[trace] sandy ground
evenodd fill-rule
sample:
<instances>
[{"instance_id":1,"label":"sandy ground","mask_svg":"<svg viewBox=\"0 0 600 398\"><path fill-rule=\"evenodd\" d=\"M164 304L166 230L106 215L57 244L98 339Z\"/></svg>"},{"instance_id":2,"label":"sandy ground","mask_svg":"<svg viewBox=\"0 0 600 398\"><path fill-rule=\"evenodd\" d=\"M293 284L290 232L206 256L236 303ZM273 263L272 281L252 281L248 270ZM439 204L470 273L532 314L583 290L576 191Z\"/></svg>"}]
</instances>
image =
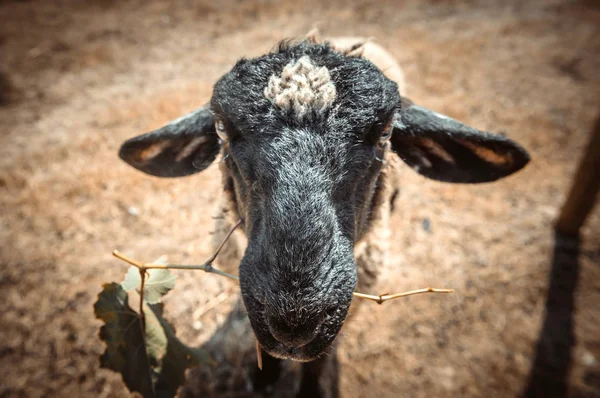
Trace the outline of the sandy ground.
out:
<instances>
[{"instance_id":1,"label":"sandy ground","mask_svg":"<svg viewBox=\"0 0 600 398\"><path fill-rule=\"evenodd\" d=\"M405 69L412 100L483 129L505 132L529 149L534 160L523 172L494 185L458 186L429 182L405 168L400 209L394 219L393 265L381 273L379 293L430 286L452 287L458 292L452 296L417 296L379 306L365 303L340 337L341 391L344 397L518 396L535 380L567 381L566 394L579 397L600 397L600 206L595 209L582 231L582 246L555 249L552 228L600 103L600 7L592 1L346 1L219 1L173 1L112 0L0 1L0 343L0 397L128 396L118 375L98 368L98 356L103 350L92 306L103 282L120 281L126 268L109 255L114 248L149 262L165 253L175 263L198 263L208 257L213 205L220 192L217 167L189 179L161 180L143 175L116 159L119 143L197 107L210 97L212 84L240 56L260 55L281 39L301 35L317 25L328 35L371 35L395 54ZM166 315L186 343L199 346L224 319L236 297L236 287L216 277L180 271L177 287L168 295ZM563 323L543 329L551 268L564 262L558 290L574 300ZM558 343L545 347L547 367L537 367L536 353L548 338ZM538 396L563 395L559 388Z\"/></svg>"}]
</instances>

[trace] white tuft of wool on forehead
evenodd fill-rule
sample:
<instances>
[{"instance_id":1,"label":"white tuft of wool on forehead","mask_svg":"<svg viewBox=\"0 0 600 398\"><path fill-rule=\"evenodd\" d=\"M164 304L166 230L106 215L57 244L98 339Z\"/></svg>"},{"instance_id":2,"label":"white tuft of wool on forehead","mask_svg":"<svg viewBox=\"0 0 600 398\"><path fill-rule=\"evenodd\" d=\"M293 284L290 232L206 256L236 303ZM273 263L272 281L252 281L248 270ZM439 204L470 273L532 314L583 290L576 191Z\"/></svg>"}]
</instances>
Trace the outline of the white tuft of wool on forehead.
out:
<instances>
[{"instance_id":1,"label":"white tuft of wool on forehead","mask_svg":"<svg viewBox=\"0 0 600 398\"><path fill-rule=\"evenodd\" d=\"M335 86L331 79L329 71L325 66L319 68L313 64L309 56L304 55L296 61L292 61L285 66L280 76L272 75L264 92L265 97L270 100L278 107L285 110L292 110L295 115L298 119L303 119L306 115L311 115L313 111L317 113L321 113L327 110L335 100L336 94Z\"/></svg>"}]
</instances>

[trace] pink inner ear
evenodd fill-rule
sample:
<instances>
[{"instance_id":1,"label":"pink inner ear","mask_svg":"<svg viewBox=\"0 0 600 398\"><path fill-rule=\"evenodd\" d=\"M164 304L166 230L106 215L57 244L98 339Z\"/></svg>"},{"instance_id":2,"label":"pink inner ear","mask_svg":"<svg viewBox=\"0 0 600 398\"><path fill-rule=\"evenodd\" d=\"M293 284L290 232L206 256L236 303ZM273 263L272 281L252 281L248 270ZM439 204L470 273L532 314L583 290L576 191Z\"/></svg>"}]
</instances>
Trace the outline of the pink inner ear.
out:
<instances>
[{"instance_id":1,"label":"pink inner ear","mask_svg":"<svg viewBox=\"0 0 600 398\"><path fill-rule=\"evenodd\" d=\"M500 165L508 165L513 163L513 155L509 152L499 153L489 148L482 146L470 141L463 140L457 139L456 141L460 144L468 148L474 152L479 158L493 164Z\"/></svg>"},{"instance_id":2,"label":"pink inner ear","mask_svg":"<svg viewBox=\"0 0 600 398\"><path fill-rule=\"evenodd\" d=\"M170 145L169 141L160 141L149 146L145 148L135 152L134 158L136 162L141 163L145 163L151 160L157 156L166 148Z\"/></svg>"},{"instance_id":3,"label":"pink inner ear","mask_svg":"<svg viewBox=\"0 0 600 398\"><path fill-rule=\"evenodd\" d=\"M419 140L421 146L427 149L431 153L449 163L455 164L456 163L453 156L445 150L441 146L431 139L424 138Z\"/></svg>"},{"instance_id":4,"label":"pink inner ear","mask_svg":"<svg viewBox=\"0 0 600 398\"><path fill-rule=\"evenodd\" d=\"M185 146L177 155L175 161L179 162L184 159L191 155L199 146L207 142L209 138L206 136L203 136L192 139L189 143L188 142Z\"/></svg>"}]
</instances>

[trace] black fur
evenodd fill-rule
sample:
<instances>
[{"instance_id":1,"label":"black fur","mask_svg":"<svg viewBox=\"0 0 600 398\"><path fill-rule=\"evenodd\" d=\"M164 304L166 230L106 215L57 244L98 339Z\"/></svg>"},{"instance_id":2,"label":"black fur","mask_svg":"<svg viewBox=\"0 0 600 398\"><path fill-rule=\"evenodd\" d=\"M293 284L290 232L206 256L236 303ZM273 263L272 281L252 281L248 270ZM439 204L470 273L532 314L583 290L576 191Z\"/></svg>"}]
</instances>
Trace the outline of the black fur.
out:
<instances>
[{"instance_id":1,"label":"black fur","mask_svg":"<svg viewBox=\"0 0 600 398\"><path fill-rule=\"evenodd\" d=\"M348 58L325 45L302 43L296 46L282 45L277 52L256 59L239 61L230 72L217 82L211 103L213 111L228 126L229 140L224 149L227 164L233 175L239 200L239 213L244 215L249 244L240 266L240 280L243 297L254 330L263 348L272 355L306 361L318 357L334 340L348 312L357 278L353 254L354 243L365 233L372 199L384 149L378 142L380 131L391 118L400 100L396 84L386 78L369 62L360 58ZM285 64L307 54L315 65L328 67L338 95L330 109L300 122L289 113L276 107L262 94L270 75L279 75Z\"/></svg>"},{"instance_id":2,"label":"black fur","mask_svg":"<svg viewBox=\"0 0 600 398\"><path fill-rule=\"evenodd\" d=\"M208 107L203 107L168 124L159 129L144 135L130 139L123 144L120 150L119 157L137 169L149 174L160 177L182 177L202 171L212 163L220 151L220 147L214 126L214 118ZM148 158L143 153L153 146L157 148L156 156ZM194 145L194 140L200 143L193 150L185 152L185 148L189 145Z\"/></svg>"},{"instance_id":3,"label":"black fur","mask_svg":"<svg viewBox=\"0 0 600 398\"><path fill-rule=\"evenodd\" d=\"M237 213L244 218L248 246L240 265L240 280L242 295L253 328L262 347L273 356L308 362L322 355L332 343L346 318L357 281L356 267L353 253L354 245L368 230L374 205L374 196L380 187L383 152L390 150L390 143L381 137L393 121L392 150L426 177L451 182L484 182L503 177L523 167L529 157L521 147L506 138L481 132L415 105L400 97L396 84L388 79L368 60L339 53L326 44L316 44L306 41L298 44L283 42L275 52L253 59L242 59L215 84L209 110L203 109L166 127L128 141L121 150L122 158L142 171L159 176L178 176L200 171L222 150L226 164L226 189L233 191ZM284 66L307 54L315 65L327 67L337 92L335 102L324 112L315 112L299 120L289 111L277 107L263 94L270 77L281 73ZM226 141L219 144L212 124L217 118L223 122L228 135ZM199 136L207 141L197 148L188 144ZM163 153L148 157L157 148L164 148Z\"/></svg>"},{"instance_id":4,"label":"black fur","mask_svg":"<svg viewBox=\"0 0 600 398\"><path fill-rule=\"evenodd\" d=\"M522 147L506 137L477 130L450 118L404 100L402 110L395 120L392 141L392 148L403 160L421 174L434 180L456 183L471 183L490 182L507 176L523 168L529 162L529 155ZM489 156L485 157L486 152Z\"/></svg>"}]
</instances>

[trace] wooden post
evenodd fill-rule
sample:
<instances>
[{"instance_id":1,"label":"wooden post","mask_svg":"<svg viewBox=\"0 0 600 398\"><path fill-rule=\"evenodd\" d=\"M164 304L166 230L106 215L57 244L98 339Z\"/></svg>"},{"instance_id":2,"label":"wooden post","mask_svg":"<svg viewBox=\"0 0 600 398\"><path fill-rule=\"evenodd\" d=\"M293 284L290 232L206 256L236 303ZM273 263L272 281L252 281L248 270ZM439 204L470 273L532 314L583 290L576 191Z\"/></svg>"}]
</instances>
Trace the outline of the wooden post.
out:
<instances>
[{"instance_id":1,"label":"wooden post","mask_svg":"<svg viewBox=\"0 0 600 398\"><path fill-rule=\"evenodd\" d=\"M567 235L574 236L578 235L580 229L589 213L592 209L598 192L600 188L600 114L595 123L593 131L591 133L591 138L584 155L579 165L566 201L563 206L560 215L556 224L556 230L560 233Z\"/></svg>"}]
</instances>

